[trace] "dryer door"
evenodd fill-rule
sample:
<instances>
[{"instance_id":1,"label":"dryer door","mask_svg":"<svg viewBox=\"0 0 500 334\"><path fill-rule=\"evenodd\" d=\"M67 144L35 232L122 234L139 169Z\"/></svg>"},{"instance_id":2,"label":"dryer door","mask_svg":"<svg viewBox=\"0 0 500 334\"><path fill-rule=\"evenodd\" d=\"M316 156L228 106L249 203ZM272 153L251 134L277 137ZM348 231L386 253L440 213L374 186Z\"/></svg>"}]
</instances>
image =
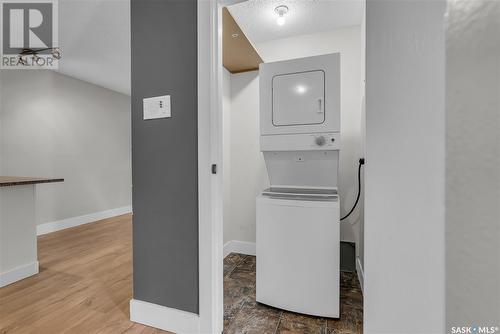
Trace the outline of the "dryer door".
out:
<instances>
[{"instance_id":1,"label":"dryer door","mask_svg":"<svg viewBox=\"0 0 500 334\"><path fill-rule=\"evenodd\" d=\"M335 133L340 132L340 53L259 64L260 136L290 134Z\"/></svg>"},{"instance_id":2,"label":"dryer door","mask_svg":"<svg viewBox=\"0 0 500 334\"><path fill-rule=\"evenodd\" d=\"M325 72L320 70L278 75L272 78L272 121L274 126L308 125L317 124L322 124L325 120L324 104L325 100Z\"/></svg>"}]
</instances>

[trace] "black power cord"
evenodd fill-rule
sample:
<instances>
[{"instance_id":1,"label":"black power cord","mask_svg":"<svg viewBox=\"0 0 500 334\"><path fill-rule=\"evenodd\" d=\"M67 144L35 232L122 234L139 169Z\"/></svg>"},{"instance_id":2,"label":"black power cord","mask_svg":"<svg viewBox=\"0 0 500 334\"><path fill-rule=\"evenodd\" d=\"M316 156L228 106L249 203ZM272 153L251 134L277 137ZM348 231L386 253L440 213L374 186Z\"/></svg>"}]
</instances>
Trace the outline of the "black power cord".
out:
<instances>
[{"instance_id":1,"label":"black power cord","mask_svg":"<svg viewBox=\"0 0 500 334\"><path fill-rule=\"evenodd\" d=\"M358 191L356 200L353 206L349 212L343 217L339 220L343 220L350 216L355 209L358 203L360 198L361 188L361 168L364 164L365 163L365 159L364 158L360 158L359 160L358 169Z\"/></svg>"}]
</instances>

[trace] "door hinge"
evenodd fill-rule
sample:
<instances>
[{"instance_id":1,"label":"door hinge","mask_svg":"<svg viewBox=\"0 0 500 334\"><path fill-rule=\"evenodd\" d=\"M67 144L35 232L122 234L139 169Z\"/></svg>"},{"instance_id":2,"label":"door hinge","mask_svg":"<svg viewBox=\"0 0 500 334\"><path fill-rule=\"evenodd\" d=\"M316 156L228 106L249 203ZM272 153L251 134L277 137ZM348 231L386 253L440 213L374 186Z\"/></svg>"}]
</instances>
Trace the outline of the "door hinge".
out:
<instances>
[{"instance_id":1,"label":"door hinge","mask_svg":"<svg viewBox=\"0 0 500 334\"><path fill-rule=\"evenodd\" d=\"M216 164L212 164L211 169L212 174L217 174L217 166Z\"/></svg>"}]
</instances>

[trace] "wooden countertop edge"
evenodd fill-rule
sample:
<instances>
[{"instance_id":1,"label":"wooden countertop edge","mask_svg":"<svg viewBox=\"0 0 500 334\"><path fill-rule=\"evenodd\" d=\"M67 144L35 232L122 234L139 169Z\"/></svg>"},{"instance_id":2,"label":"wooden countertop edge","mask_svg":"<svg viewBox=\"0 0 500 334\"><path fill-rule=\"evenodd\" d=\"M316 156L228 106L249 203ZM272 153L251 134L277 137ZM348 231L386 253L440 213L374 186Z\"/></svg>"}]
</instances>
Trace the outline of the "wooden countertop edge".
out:
<instances>
[{"instance_id":1,"label":"wooden countertop edge","mask_svg":"<svg viewBox=\"0 0 500 334\"><path fill-rule=\"evenodd\" d=\"M47 183L51 183L62 182L65 180L62 178L39 178L33 177L35 178L25 177L4 177L0 176L0 187L18 186L23 185L42 184Z\"/></svg>"}]
</instances>

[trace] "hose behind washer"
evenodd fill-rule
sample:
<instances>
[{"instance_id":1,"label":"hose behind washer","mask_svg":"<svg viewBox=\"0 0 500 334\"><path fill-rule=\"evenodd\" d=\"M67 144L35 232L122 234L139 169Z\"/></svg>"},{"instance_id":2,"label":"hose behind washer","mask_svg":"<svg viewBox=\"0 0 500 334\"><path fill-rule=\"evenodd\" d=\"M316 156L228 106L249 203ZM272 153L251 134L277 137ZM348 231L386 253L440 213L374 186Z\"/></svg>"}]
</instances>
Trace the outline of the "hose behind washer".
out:
<instances>
[{"instance_id":1,"label":"hose behind washer","mask_svg":"<svg viewBox=\"0 0 500 334\"><path fill-rule=\"evenodd\" d=\"M355 209L358 203L360 198L361 188L361 170L362 164L363 166L365 162L364 158L360 158L359 160L358 169L358 191L355 203L354 204L350 211L343 217L340 219L341 221L345 219L350 216Z\"/></svg>"}]
</instances>

